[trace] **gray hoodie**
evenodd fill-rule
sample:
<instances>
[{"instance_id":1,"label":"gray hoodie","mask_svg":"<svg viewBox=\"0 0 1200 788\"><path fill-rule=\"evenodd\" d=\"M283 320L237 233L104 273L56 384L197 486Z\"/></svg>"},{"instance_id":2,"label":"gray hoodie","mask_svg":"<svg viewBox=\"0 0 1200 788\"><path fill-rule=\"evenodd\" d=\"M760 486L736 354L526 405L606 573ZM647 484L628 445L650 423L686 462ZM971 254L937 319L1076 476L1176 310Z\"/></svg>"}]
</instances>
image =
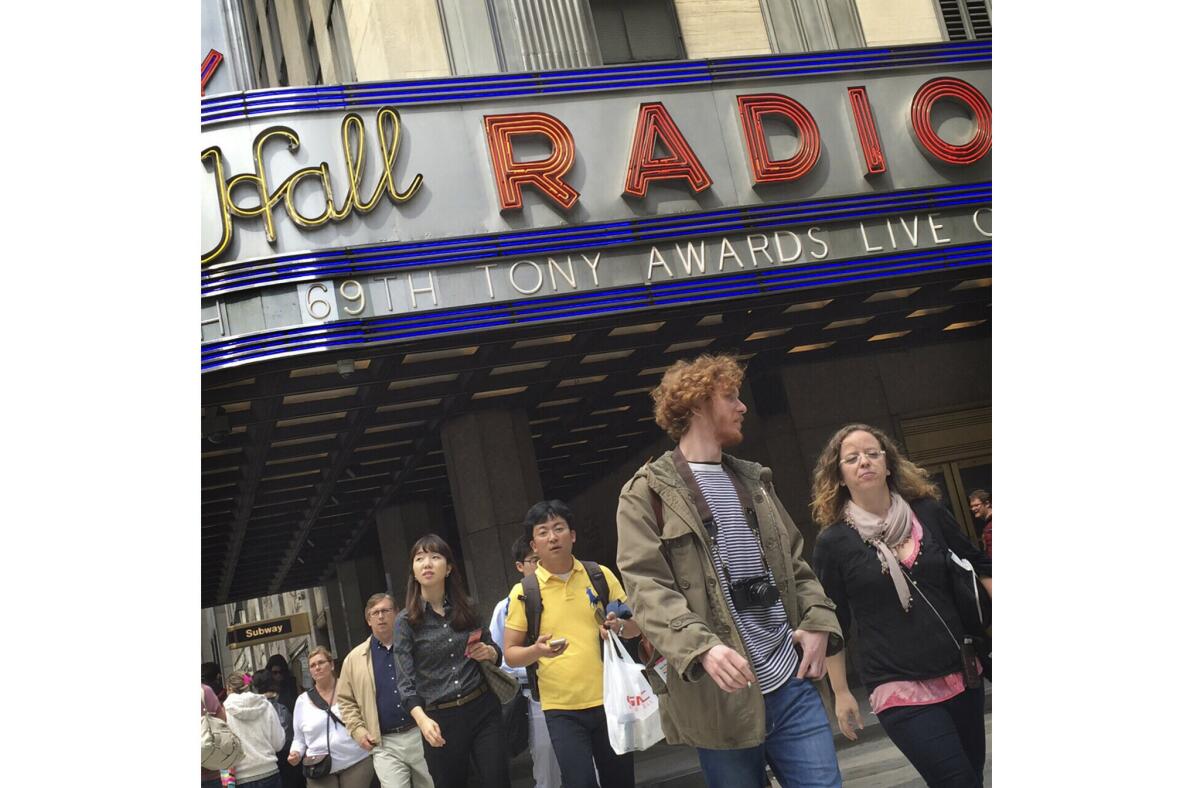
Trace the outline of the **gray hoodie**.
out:
<instances>
[{"instance_id":1,"label":"gray hoodie","mask_svg":"<svg viewBox=\"0 0 1200 788\"><path fill-rule=\"evenodd\" d=\"M239 738L243 749L243 756L233 767L239 781L249 781L269 776L278 771L276 752L284 747L285 735L276 710L267 698L249 691L228 694L225 704L228 725Z\"/></svg>"}]
</instances>

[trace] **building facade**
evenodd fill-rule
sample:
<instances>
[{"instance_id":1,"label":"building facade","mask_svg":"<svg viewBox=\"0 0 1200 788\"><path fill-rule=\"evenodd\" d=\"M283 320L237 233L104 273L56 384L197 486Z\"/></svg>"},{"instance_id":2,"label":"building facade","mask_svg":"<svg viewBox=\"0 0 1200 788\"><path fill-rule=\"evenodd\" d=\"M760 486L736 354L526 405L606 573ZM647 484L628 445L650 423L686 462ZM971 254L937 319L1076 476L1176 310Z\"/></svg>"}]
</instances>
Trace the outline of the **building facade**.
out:
<instances>
[{"instance_id":1,"label":"building facade","mask_svg":"<svg viewBox=\"0 0 1200 788\"><path fill-rule=\"evenodd\" d=\"M568 500L579 517L579 554L613 563L617 491L637 466L667 445L650 414L649 391L671 361L705 352L731 352L747 363L747 442L738 454L773 466L784 503L812 542L807 493L812 463L827 437L845 421L867 421L886 429L935 474L969 536L968 490L990 486L991 112L990 2L982 0L205 0L203 10L201 123L202 569L205 608L319 587L323 633L339 655L365 635L365 596L389 586L403 595L411 540L428 531L440 532L463 556L471 590L486 607L515 582L507 555L528 505L547 496Z\"/></svg>"}]
</instances>

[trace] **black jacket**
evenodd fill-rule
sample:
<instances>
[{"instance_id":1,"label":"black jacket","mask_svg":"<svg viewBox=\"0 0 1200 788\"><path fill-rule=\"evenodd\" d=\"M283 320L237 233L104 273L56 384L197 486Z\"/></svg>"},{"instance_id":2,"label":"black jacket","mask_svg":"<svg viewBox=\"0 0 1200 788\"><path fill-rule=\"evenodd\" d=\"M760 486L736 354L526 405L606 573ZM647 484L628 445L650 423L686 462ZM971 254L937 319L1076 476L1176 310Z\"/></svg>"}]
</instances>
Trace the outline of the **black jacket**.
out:
<instances>
[{"instance_id":1,"label":"black jacket","mask_svg":"<svg viewBox=\"0 0 1200 788\"><path fill-rule=\"evenodd\" d=\"M942 504L929 498L909 502L924 531L920 550L913 567L907 571L953 632L954 640L921 596L913 589L911 609L906 613L900 605L892 579L882 572L877 550L863 541L856 531L844 520L821 531L815 543L813 566L827 595L834 601L844 637L853 652L859 675L869 690L889 681L926 679L946 675L961 668L958 644L962 636L962 626L953 603L945 561L947 544L959 556L970 561L980 577L991 577L991 559L967 540L952 515Z\"/></svg>"}]
</instances>

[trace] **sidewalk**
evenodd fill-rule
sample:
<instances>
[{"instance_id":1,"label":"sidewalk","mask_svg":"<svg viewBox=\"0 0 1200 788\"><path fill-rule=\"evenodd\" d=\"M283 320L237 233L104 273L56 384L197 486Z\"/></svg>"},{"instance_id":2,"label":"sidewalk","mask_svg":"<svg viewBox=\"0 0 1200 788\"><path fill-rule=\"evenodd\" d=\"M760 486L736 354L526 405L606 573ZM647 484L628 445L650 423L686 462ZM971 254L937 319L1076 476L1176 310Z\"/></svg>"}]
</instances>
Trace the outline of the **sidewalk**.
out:
<instances>
[{"instance_id":1,"label":"sidewalk","mask_svg":"<svg viewBox=\"0 0 1200 788\"><path fill-rule=\"evenodd\" d=\"M661 742L648 750L635 755L637 785L641 788L706 788L695 749L684 745L671 745ZM886 734L875 715L870 712L865 688L860 687L853 691L859 702L864 727L858 734L858 740L852 743L841 734L830 709L830 719L840 763L846 761L853 751L847 752L848 748L861 748L866 744L886 738ZM510 762L511 788L533 788L530 754L526 752ZM992 684L985 681L985 713L990 719ZM853 782L851 770L843 769L843 777L847 784ZM991 753L989 748L989 764L991 759Z\"/></svg>"}]
</instances>

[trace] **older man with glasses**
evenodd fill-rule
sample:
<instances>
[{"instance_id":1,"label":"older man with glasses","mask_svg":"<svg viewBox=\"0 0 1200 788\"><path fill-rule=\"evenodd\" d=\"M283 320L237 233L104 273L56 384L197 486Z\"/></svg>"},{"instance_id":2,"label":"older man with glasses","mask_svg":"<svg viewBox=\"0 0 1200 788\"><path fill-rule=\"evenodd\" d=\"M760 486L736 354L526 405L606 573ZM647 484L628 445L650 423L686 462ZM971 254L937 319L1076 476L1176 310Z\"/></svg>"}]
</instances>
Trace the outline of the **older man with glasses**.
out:
<instances>
[{"instance_id":1,"label":"older man with glasses","mask_svg":"<svg viewBox=\"0 0 1200 788\"><path fill-rule=\"evenodd\" d=\"M346 728L357 743L372 755L375 771L383 788L433 788L433 781L425 761L421 734L401 702L398 681L398 669L393 650L394 631L398 610L395 599L388 593L376 593L367 600L365 614L372 633L368 639L351 650L344 660L336 695Z\"/></svg>"}]
</instances>

